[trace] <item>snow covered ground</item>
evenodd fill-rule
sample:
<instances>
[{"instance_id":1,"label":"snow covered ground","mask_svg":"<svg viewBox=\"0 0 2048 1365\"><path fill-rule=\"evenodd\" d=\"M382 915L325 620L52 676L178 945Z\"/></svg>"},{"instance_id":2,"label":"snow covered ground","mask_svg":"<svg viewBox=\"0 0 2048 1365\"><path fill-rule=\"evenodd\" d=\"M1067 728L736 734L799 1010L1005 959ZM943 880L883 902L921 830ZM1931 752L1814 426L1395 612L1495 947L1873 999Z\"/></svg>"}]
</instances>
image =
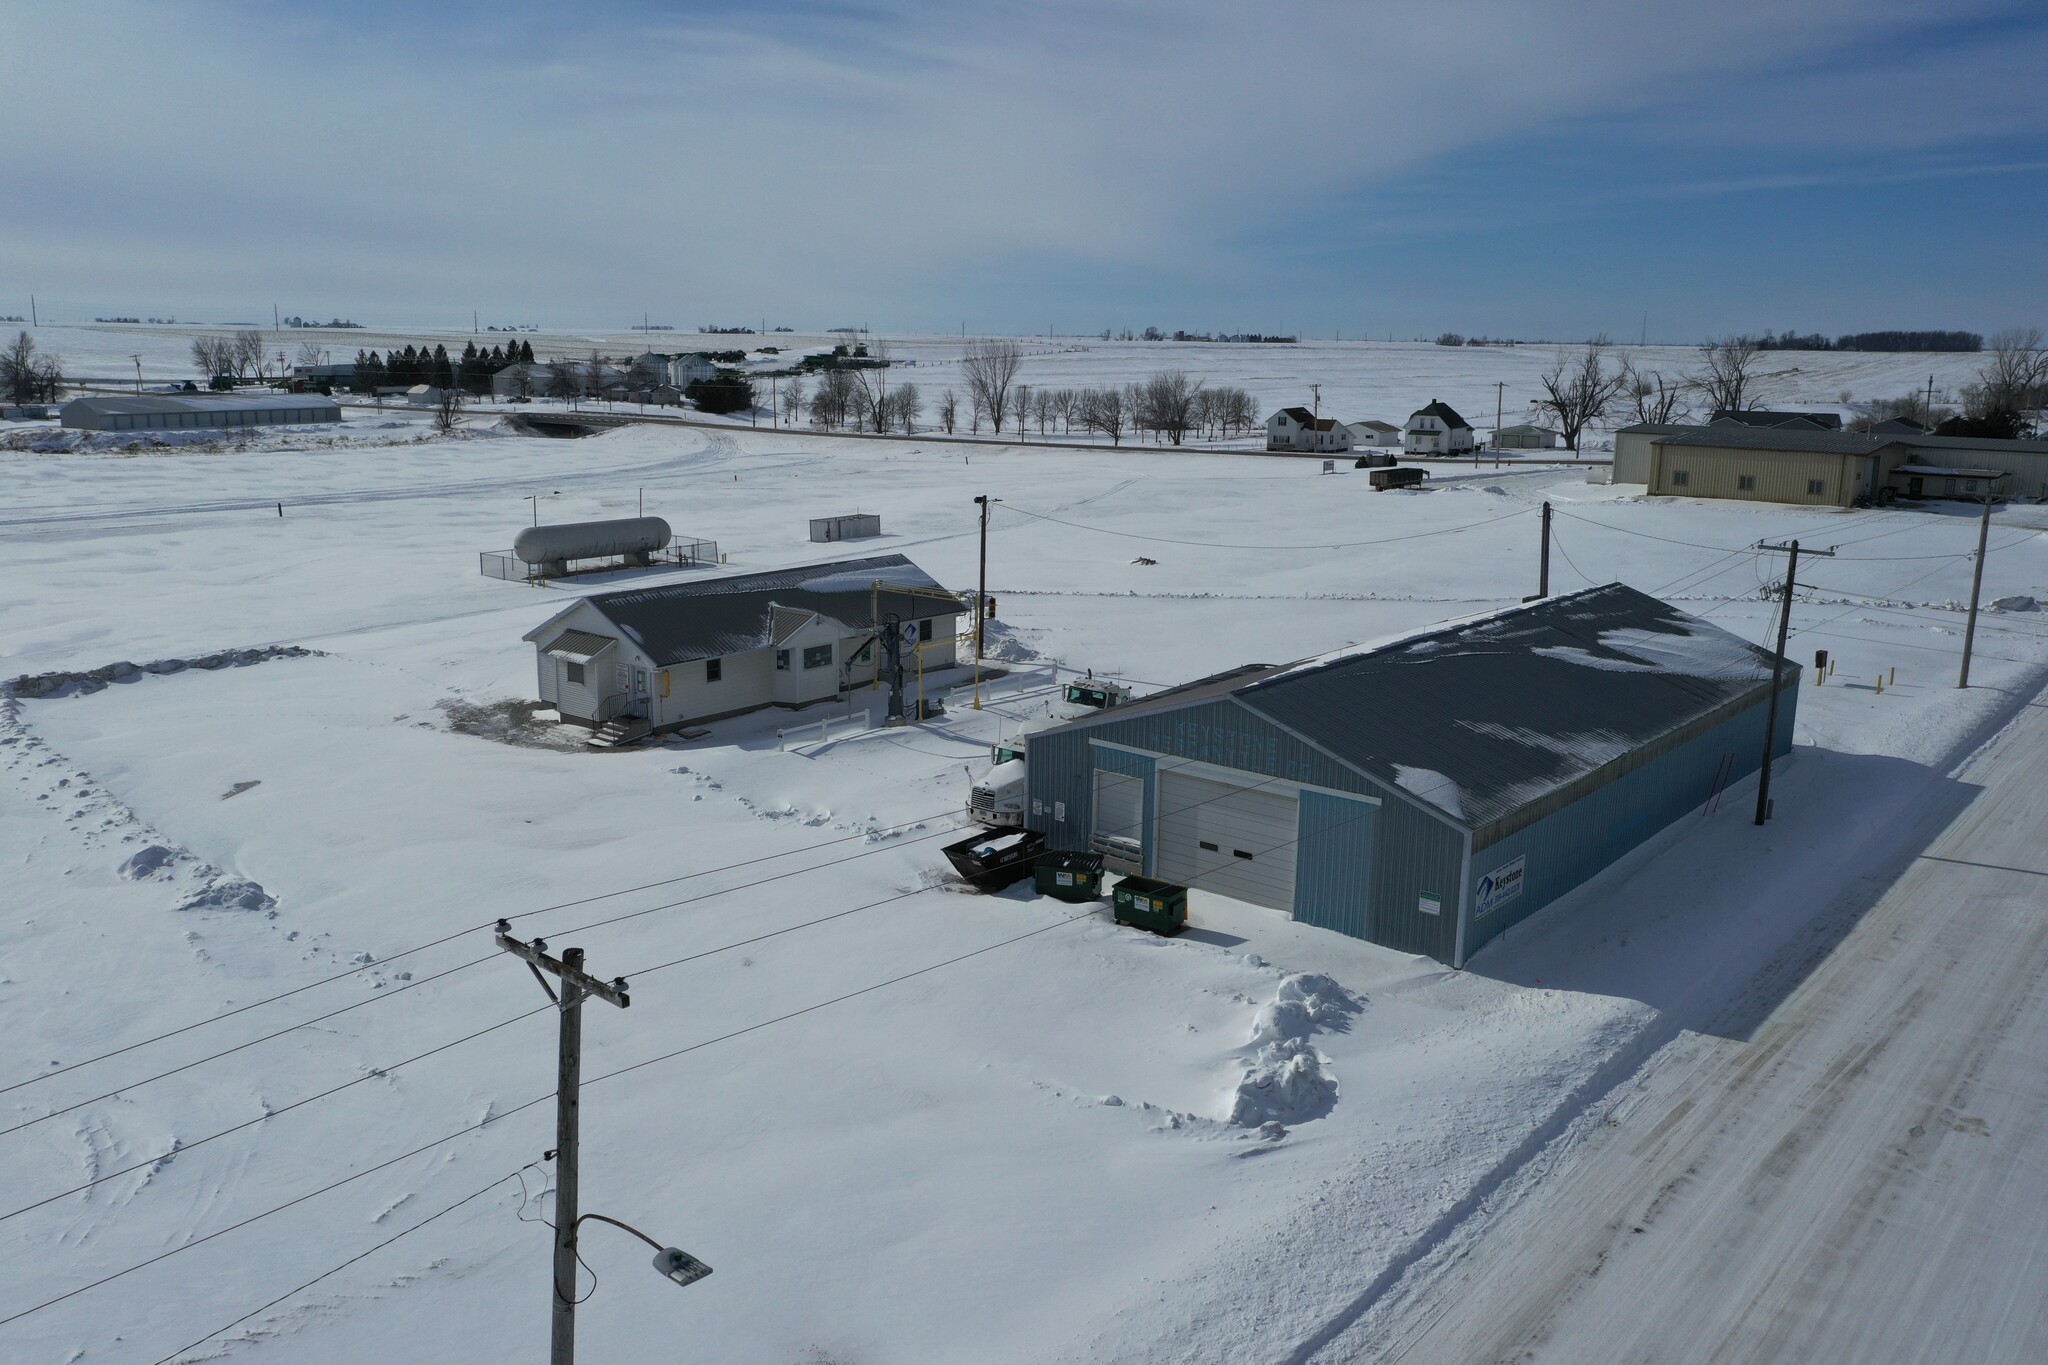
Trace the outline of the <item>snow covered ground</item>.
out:
<instances>
[{"instance_id":1,"label":"snow covered ground","mask_svg":"<svg viewBox=\"0 0 2048 1365\"><path fill-rule=\"evenodd\" d=\"M0 456L13 499L0 515L0 677L149 667L27 687L0 710L0 855L11 870L0 1015L13 1059L0 1081L0 1216L7 1234L1 1320L168 1252L166 1259L0 1326L8 1359L156 1361L198 1341L188 1359L531 1358L545 1330L553 1024L532 977L490 945L498 916L633 982L632 1009L586 1006L583 1203L696 1253L717 1273L679 1294L622 1233L587 1229L581 1336L593 1358L792 1362L1285 1359L1398 1274L1662 1041L1705 1024L1854 872L1854 831L1928 792L1962 746L2036 688L2048 650L2041 611L1986 613L1970 691L1953 688L1977 522L1966 508L1847 513L1644 499L1560 468L1441 472L1425 492L1374 494L1354 472L1249 456L1009 450L642 427L569 442L484 434L444 443ZM1054 664L1166 686L1242 661L1275 662L1514 601L1535 589L1538 503L1558 507L1554 590L1622 578L1759 640L1770 626L1762 537L1840 549L1803 570L1794 654L1833 653L1836 676L1802 693L1797 757L1774 786L1779 819L1756 832L1740 791L1482 952L1462 974L1196 892L1191 932L1171 942L1115 927L1086 906L943 890L938 853L989 740L1043 706ZM606 755L477 735L495 705L531 697L533 656L518 637L569 596L480 577L475 560L528 522L628 513L645 508L723 547L734 571L898 550L953 587L975 582L975 493L999 496L988 569L1015 672L936 723L779 750L776 713L717 723L708 738ZM1984 596L2048 598L2048 509L1996 512ZM809 516L876 510L888 535L853 547L809 544ZM471 1195L474 1199L301 1293L297 1287ZM299 986L302 993L150 1044L143 1040ZM348 1011L214 1061L201 1058L341 1009ZM1441 367L1422 396L1459 399Z\"/></svg>"},{"instance_id":2,"label":"snow covered ground","mask_svg":"<svg viewBox=\"0 0 2048 1365\"><path fill-rule=\"evenodd\" d=\"M1554 344L1452 348L1425 342L1309 339L1295 345L1100 341L1093 337L1020 338L1026 357L1017 379L1033 387L1074 388L1128 383L1164 369L1179 369L1209 384L1244 387L1258 400L1261 416L1282 405L1311 403L1310 384L1321 384L1321 411L1348 421L1375 419L1397 423L1434 398L1448 402L1477 427L1492 427L1497 402L1506 425L1530 419L1528 403L1540 393L1538 378L1557 358ZM1921 393L1932 377L1938 400L1973 380L1981 355L1781 352L1762 358L1760 393L1768 405L1838 407L1845 392L1858 402ZM189 360L190 339L203 328L114 325L53 325L34 332L41 349L62 356L69 375L129 382L138 356L148 383L201 379ZM846 338L828 334L705 335L692 332L616 332L520 333L539 359L634 355L644 350L781 348L786 357L829 346ZM444 343L453 355L469 342L503 344L505 336L453 330L327 331L289 330L265 335L290 363L303 341L327 347L336 362L352 359L357 350ZM935 422L935 398L946 387L965 395L958 362L966 342L959 336L882 337L896 362L891 381L916 383L927 398L925 422ZM1674 376L1699 369L1699 354L1692 346L1626 347L1642 367Z\"/></svg>"}]
</instances>

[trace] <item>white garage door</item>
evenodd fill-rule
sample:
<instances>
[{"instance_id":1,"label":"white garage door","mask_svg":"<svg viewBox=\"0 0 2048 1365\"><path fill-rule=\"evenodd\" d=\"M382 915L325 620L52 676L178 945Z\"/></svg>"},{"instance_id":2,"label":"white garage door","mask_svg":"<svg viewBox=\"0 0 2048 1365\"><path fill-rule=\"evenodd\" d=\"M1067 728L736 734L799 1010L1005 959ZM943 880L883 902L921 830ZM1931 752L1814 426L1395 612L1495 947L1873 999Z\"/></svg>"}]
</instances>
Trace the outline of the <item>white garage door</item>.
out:
<instances>
[{"instance_id":1,"label":"white garage door","mask_svg":"<svg viewBox=\"0 0 2048 1365\"><path fill-rule=\"evenodd\" d=\"M1163 880L1187 885L1291 913L1294 899L1295 851L1299 828L1299 799L1294 793L1242 788L1162 769L1160 776L1158 876Z\"/></svg>"}]
</instances>

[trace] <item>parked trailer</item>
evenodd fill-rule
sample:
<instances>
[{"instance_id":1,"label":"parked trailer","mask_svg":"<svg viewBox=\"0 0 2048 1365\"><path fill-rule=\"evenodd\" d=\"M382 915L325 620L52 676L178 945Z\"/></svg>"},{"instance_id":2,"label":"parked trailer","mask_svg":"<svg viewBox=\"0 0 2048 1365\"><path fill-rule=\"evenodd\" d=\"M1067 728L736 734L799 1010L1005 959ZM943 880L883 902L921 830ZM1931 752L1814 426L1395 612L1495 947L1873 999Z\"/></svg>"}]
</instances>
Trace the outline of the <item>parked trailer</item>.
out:
<instances>
[{"instance_id":1,"label":"parked trailer","mask_svg":"<svg viewBox=\"0 0 2048 1365\"><path fill-rule=\"evenodd\" d=\"M1412 466L1397 466L1397 467L1369 470L1370 486L1376 491L1420 486L1426 478L1426 471Z\"/></svg>"}]
</instances>

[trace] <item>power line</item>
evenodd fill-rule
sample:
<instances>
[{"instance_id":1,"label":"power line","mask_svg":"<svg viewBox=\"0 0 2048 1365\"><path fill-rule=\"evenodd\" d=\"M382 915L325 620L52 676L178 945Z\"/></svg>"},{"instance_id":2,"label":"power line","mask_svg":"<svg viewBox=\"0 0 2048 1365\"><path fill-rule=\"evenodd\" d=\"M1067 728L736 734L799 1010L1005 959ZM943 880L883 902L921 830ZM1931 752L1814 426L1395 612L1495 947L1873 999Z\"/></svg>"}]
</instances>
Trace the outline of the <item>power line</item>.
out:
<instances>
[{"instance_id":1,"label":"power line","mask_svg":"<svg viewBox=\"0 0 2048 1365\"><path fill-rule=\"evenodd\" d=\"M192 1031L358 974L365 968L359 965L334 974L205 1018L58 1068L54 1068L0 1088L2 1095ZM955 813L950 810L937 814L823 841L797 848L644 884L623 890L601 893L521 913L514 918L524 919L710 875L751 866L800 853L813 851L856 839L869 838L878 833L910 827ZM495 924L493 918L382 958L376 965L382 966L450 942ZM358 1005L395 997L416 986L436 978L430 977L369 998ZM494 954L471 961L451 970L458 970L492 960ZM333 1016L329 1014L308 1022L313 1023ZM836 862L816 865L816 867L835 866Z\"/></svg>"},{"instance_id":2,"label":"power line","mask_svg":"<svg viewBox=\"0 0 2048 1365\"><path fill-rule=\"evenodd\" d=\"M199 1346L350 1267L519 1176L523 1172L515 1172L499 1178L429 1215L418 1222L252 1310L161 1358L155 1365L166 1365Z\"/></svg>"},{"instance_id":3,"label":"power line","mask_svg":"<svg viewBox=\"0 0 2048 1365\"><path fill-rule=\"evenodd\" d=\"M1 1223L69 1196L184 1154L198 1147L374 1079L380 1079L401 1068L436 1055L540 1013L552 1010L555 1006L547 1004L497 1022L386 1067L372 1069L349 1081L274 1109L269 1109L259 1116L173 1148L149 1158L107 1173L0 1215Z\"/></svg>"},{"instance_id":4,"label":"power line","mask_svg":"<svg viewBox=\"0 0 2048 1365\"><path fill-rule=\"evenodd\" d=\"M1529 514L1534 508L1522 508L1502 516L1456 526L1367 541L1284 545L1258 545L1185 540L1144 535L1076 523L1030 511L1010 503L1004 503L1004 510L1052 523L1122 539L1200 548L1276 551L1301 551L1360 548L1463 532Z\"/></svg>"}]
</instances>

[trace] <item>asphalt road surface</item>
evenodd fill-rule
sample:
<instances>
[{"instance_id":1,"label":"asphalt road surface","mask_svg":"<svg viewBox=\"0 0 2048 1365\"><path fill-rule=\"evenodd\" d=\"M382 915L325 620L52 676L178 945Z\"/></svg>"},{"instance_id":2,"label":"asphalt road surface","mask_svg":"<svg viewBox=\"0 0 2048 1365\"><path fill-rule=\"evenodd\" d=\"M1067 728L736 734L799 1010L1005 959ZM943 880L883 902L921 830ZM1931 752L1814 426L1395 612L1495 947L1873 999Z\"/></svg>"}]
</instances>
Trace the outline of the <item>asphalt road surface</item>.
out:
<instances>
[{"instance_id":1,"label":"asphalt road surface","mask_svg":"<svg viewBox=\"0 0 2048 1365\"><path fill-rule=\"evenodd\" d=\"M1978 791L1953 819L1935 818L1933 839L1829 954L1764 1020L1729 1037L1690 1034L1652 1060L1636 1093L1588 1138L1464 1239L1462 1250L1416 1272L1386 1303L1319 1350L1314 1359L1422 1362L2048 1362L2048 775L2048 708L2038 699L1957 774Z\"/></svg>"}]
</instances>

